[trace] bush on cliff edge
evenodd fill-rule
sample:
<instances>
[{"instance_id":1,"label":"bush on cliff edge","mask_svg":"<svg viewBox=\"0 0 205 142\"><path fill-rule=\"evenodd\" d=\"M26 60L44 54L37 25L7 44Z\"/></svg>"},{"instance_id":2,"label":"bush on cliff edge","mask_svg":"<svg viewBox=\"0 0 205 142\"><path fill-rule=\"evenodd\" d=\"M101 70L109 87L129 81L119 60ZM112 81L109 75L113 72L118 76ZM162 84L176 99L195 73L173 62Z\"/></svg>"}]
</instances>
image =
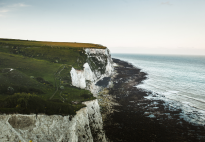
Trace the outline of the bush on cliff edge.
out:
<instances>
[{"instance_id":1,"label":"bush on cliff edge","mask_svg":"<svg viewBox=\"0 0 205 142\"><path fill-rule=\"evenodd\" d=\"M14 113L29 114L33 113L36 114L43 113L49 115L53 115L57 114L64 115L73 115L77 113L75 112L83 107L85 107L86 106L82 104L72 105L68 103L56 102L51 101L42 99L41 97L35 94L23 93L17 93L11 96L10 96L3 100L0 100L0 113Z\"/></svg>"}]
</instances>

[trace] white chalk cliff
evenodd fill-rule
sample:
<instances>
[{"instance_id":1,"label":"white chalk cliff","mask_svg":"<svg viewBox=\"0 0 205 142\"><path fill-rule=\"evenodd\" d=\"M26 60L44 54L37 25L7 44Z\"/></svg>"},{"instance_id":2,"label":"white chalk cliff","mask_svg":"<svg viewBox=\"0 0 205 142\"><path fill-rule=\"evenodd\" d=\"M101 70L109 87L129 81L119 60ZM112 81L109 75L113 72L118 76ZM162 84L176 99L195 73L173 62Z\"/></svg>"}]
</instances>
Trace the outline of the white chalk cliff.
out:
<instances>
[{"instance_id":1,"label":"white chalk cliff","mask_svg":"<svg viewBox=\"0 0 205 142\"><path fill-rule=\"evenodd\" d=\"M99 87L95 85L96 83L96 82L105 77L111 76L112 75L114 70L112 61L111 56L108 49L85 49L88 58L88 62L84 64L84 70L75 70L73 67L70 72L72 80L72 85L83 89L87 88L88 89L96 96L99 90ZM93 67L92 66L94 63L97 68L95 68ZM99 68L98 64L99 65L101 66ZM95 64L97 62L98 65ZM92 69L90 68L92 67Z\"/></svg>"},{"instance_id":2,"label":"white chalk cliff","mask_svg":"<svg viewBox=\"0 0 205 142\"><path fill-rule=\"evenodd\" d=\"M49 116L44 114L34 115L13 114L7 115L0 115L0 142L28 142L30 139L34 142L96 142L106 142L105 135L103 131L103 124L99 106L97 100L91 100L83 103L87 106L81 109L77 112L75 116L67 115L68 116L54 115ZM72 68L70 72L72 81L72 85L78 87L90 90L94 95L98 95L99 87L95 85L97 81L105 77L111 76L114 70L112 61L111 56L108 49L85 49L87 56L87 61L84 65L84 70L77 70Z\"/></svg>"},{"instance_id":3,"label":"white chalk cliff","mask_svg":"<svg viewBox=\"0 0 205 142\"><path fill-rule=\"evenodd\" d=\"M94 101L83 102L87 107L80 109L75 116L69 116L51 115L52 116L44 115L34 115L36 114L30 115L15 114L7 115L0 115L0 142L29 142L30 139L34 142L91 142L95 141L104 142L106 141L104 133L102 129L102 120L101 115L99 109L98 100L92 100Z\"/></svg>"}]
</instances>

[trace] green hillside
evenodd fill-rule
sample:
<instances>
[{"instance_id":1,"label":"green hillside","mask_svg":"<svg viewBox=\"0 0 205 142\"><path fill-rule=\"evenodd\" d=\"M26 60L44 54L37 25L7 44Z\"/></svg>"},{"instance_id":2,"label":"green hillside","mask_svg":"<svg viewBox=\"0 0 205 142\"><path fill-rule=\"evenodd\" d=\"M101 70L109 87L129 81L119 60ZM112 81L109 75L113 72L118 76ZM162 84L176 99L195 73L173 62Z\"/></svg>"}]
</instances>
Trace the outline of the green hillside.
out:
<instances>
[{"instance_id":1,"label":"green hillside","mask_svg":"<svg viewBox=\"0 0 205 142\"><path fill-rule=\"evenodd\" d=\"M83 101L95 99L92 94L88 90L80 89L71 85L70 71L73 66L76 69L83 69L83 64L87 61L87 57L85 53L84 48L98 48L103 49L106 47L99 45L84 43L47 42L31 41L24 40L4 39L0 39L0 113L23 113L27 114L34 113L59 114L63 115L70 114L75 114L76 111L85 106L80 103Z\"/></svg>"}]
</instances>

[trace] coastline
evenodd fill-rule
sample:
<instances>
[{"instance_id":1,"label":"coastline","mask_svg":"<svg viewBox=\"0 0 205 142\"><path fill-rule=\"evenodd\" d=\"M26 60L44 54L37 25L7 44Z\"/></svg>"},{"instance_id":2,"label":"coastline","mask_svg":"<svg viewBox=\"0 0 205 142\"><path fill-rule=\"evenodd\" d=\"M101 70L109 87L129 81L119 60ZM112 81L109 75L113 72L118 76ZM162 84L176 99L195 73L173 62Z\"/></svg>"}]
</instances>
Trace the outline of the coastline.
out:
<instances>
[{"instance_id":1,"label":"coastline","mask_svg":"<svg viewBox=\"0 0 205 142\"><path fill-rule=\"evenodd\" d=\"M180 118L181 109L170 110L164 106L165 101L161 100L154 100L146 99L149 92L133 87L143 82L142 81L146 78L146 73L141 72L139 69L128 63L124 61L117 59L113 58L113 62L119 65L115 69L117 75L113 79L113 88L108 89L110 95L113 99L113 102L120 105L112 105L111 111L112 113L107 114L105 119L103 123L105 132L109 140L114 142L121 141L125 142L136 141L205 141L204 132L205 134L205 126L197 126L185 121L184 119Z\"/></svg>"}]
</instances>

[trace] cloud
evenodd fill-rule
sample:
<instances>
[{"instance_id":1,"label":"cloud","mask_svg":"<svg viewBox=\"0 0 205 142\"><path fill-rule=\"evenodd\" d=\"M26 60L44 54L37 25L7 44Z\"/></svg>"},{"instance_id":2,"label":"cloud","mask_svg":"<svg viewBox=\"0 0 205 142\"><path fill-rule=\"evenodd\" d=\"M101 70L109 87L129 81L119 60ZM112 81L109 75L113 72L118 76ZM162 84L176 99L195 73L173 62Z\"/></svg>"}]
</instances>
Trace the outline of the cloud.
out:
<instances>
[{"instance_id":1,"label":"cloud","mask_svg":"<svg viewBox=\"0 0 205 142\"><path fill-rule=\"evenodd\" d=\"M168 1L166 2L161 2L162 5L167 5L171 6L172 4Z\"/></svg>"},{"instance_id":2,"label":"cloud","mask_svg":"<svg viewBox=\"0 0 205 142\"><path fill-rule=\"evenodd\" d=\"M7 5L4 3L0 3L0 17L5 17L10 11L14 11L20 8L26 7L30 6L23 3L19 3L8 5Z\"/></svg>"},{"instance_id":3,"label":"cloud","mask_svg":"<svg viewBox=\"0 0 205 142\"><path fill-rule=\"evenodd\" d=\"M9 11L8 9L2 9L4 10L0 10L0 13L5 13Z\"/></svg>"},{"instance_id":4,"label":"cloud","mask_svg":"<svg viewBox=\"0 0 205 142\"><path fill-rule=\"evenodd\" d=\"M0 17L3 17L11 10L7 9L1 9L0 12Z\"/></svg>"},{"instance_id":5,"label":"cloud","mask_svg":"<svg viewBox=\"0 0 205 142\"><path fill-rule=\"evenodd\" d=\"M27 7L30 6L23 3L18 3L16 4L10 5L7 7L16 8L23 7Z\"/></svg>"}]
</instances>

